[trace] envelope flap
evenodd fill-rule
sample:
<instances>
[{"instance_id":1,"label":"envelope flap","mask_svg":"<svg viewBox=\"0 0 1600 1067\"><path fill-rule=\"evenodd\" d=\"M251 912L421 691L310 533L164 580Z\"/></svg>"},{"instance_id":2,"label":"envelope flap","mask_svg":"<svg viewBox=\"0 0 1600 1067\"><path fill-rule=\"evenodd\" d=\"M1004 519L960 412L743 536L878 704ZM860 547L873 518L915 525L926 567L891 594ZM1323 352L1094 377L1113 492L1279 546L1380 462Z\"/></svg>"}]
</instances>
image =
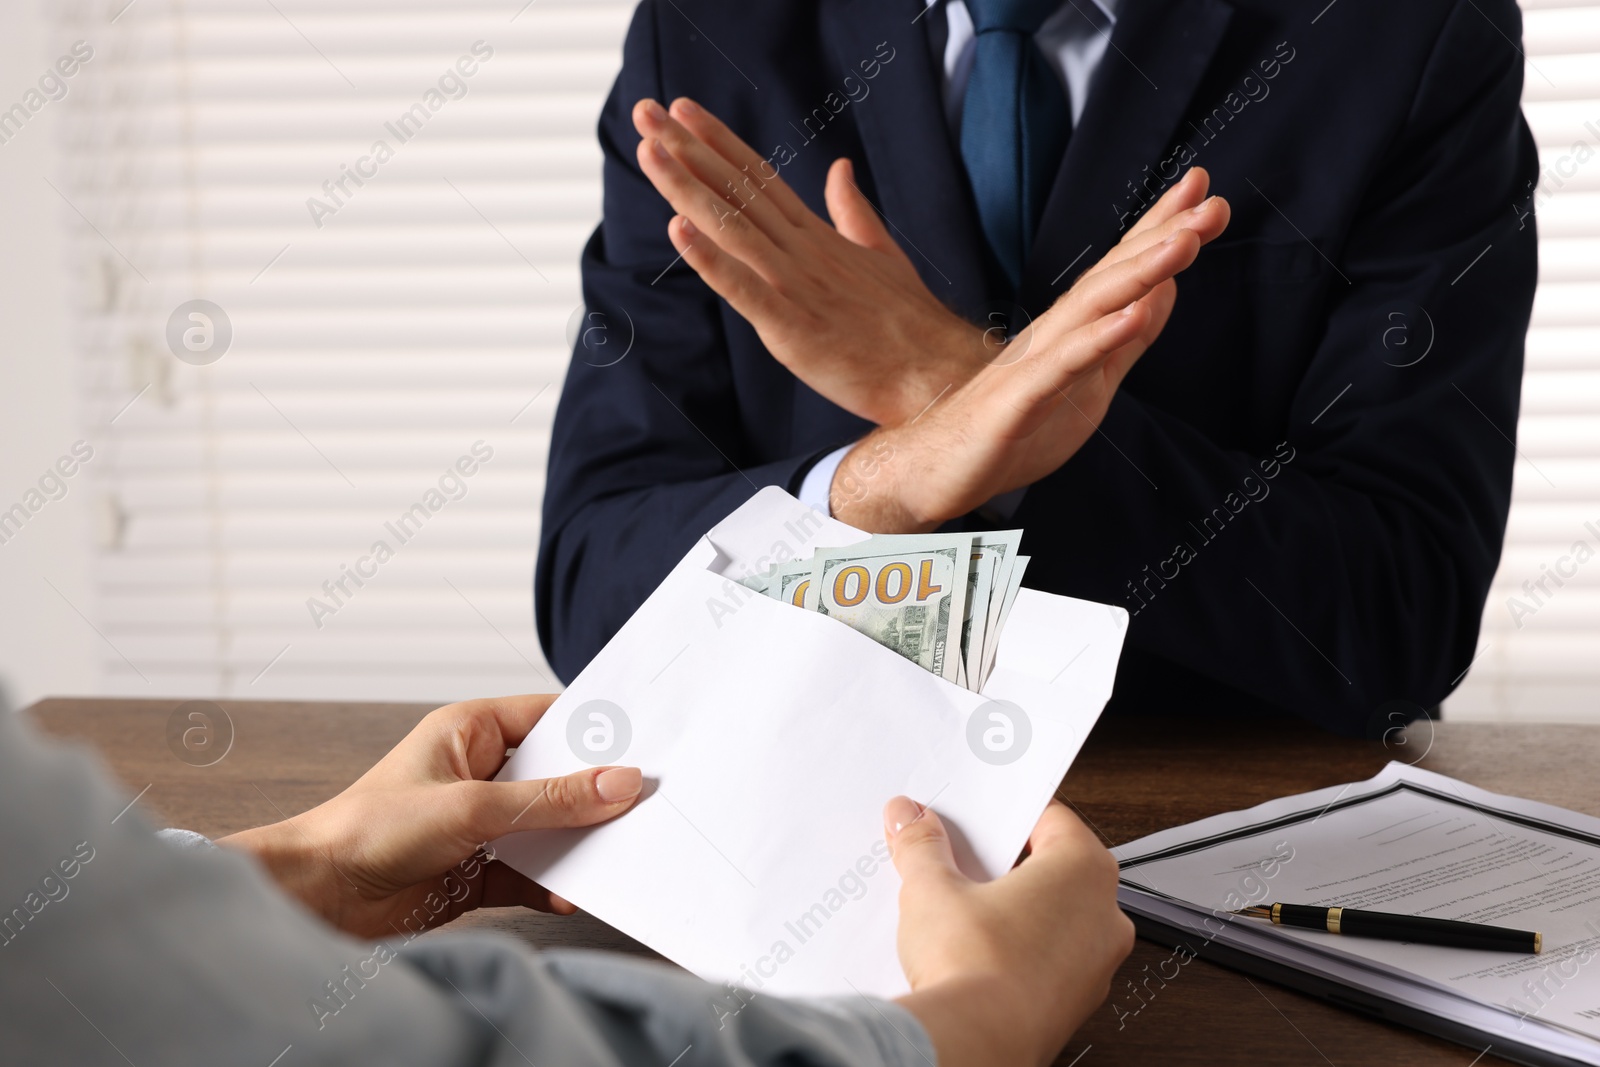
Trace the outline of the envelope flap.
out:
<instances>
[{"instance_id":1,"label":"envelope flap","mask_svg":"<svg viewBox=\"0 0 1600 1067\"><path fill-rule=\"evenodd\" d=\"M773 564L808 557L818 548L843 546L863 540L870 535L811 508L777 487L767 486L711 529L704 538L716 549L718 556L708 567L716 573L728 577L741 578L764 572Z\"/></svg>"}]
</instances>

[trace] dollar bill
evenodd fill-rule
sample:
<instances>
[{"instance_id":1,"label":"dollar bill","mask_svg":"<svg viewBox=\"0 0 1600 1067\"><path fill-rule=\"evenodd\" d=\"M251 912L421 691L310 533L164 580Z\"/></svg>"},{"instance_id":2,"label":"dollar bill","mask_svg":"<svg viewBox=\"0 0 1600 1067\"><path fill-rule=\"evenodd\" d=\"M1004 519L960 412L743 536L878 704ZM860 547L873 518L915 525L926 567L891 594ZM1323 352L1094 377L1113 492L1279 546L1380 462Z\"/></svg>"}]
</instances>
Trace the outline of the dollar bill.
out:
<instances>
[{"instance_id":1,"label":"dollar bill","mask_svg":"<svg viewBox=\"0 0 1600 1067\"><path fill-rule=\"evenodd\" d=\"M978 642L968 654L967 662L974 681L971 688L980 692L993 662L992 655L1010 603L1004 599L1008 591L1013 599L1016 591L1010 586L1016 566L1022 530L984 532L977 535L975 549L991 560L993 571L989 590L982 602L986 615L981 632L977 636ZM1019 583L1021 573L1015 573Z\"/></svg>"},{"instance_id":2,"label":"dollar bill","mask_svg":"<svg viewBox=\"0 0 1600 1067\"><path fill-rule=\"evenodd\" d=\"M833 617L954 684L980 692L994 666L1001 634L1017 594L1028 558L1018 554L1022 531L999 531L974 534L878 535L849 546L819 550L811 559L788 561L738 581L772 599Z\"/></svg>"},{"instance_id":3,"label":"dollar bill","mask_svg":"<svg viewBox=\"0 0 1600 1067\"><path fill-rule=\"evenodd\" d=\"M980 689L983 679L981 667L990 612L989 608L994 584L997 556L993 549L986 549L981 543L981 538L975 538L967 579L967 606L962 628L961 649L963 685L975 691Z\"/></svg>"},{"instance_id":4,"label":"dollar bill","mask_svg":"<svg viewBox=\"0 0 1600 1067\"><path fill-rule=\"evenodd\" d=\"M1014 603L1022 582L1023 576L1031 557L1026 555L1016 555L1003 594L994 598L998 622L990 637L985 653L983 676L985 681L993 668L998 654L999 632Z\"/></svg>"},{"instance_id":5,"label":"dollar bill","mask_svg":"<svg viewBox=\"0 0 1600 1067\"><path fill-rule=\"evenodd\" d=\"M962 673L961 637L966 615L968 580L974 541L971 534L932 534L875 537L851 546L818 550L814 557L809 596L813 598L814 610L839 620L948 681L959 684Z\"/></svg>"},{"instance_id":6,"label":"dollar bill","mask_svg":"<svg viewBox=\"0 0 1600 1067\"><path fill-rule=\"evenodd\" d=\"M767 588L767 595L782 602L789 603L807 610L815 610L817 604L812 579L813 561L808 559L778 564L774 578Z\"/></svg>"}]
</instances>

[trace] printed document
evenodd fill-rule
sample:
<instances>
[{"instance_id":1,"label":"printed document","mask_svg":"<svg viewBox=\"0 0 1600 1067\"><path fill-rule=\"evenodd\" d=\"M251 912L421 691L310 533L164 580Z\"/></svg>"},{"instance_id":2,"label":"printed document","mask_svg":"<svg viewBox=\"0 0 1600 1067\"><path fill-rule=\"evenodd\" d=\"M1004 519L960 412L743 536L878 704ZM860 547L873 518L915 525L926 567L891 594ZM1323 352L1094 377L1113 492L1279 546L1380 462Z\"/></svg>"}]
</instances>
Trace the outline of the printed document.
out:
<instances>
[{"instance_id":1,"label":"printed document","mask_svg":"<svg viewBox=\"0 0 1600 1067\"><path fill-rule=\"evenodd\" d=\"M1394 762L1372 780L1296 796L1156 834L1114 850L1122 866L1122 905L1135 913L1195 932L1197 952L1214 940L1494 1034L1584 1062L1600 1062L1600 819L1486 791L1434 773ZM1355 908L1488 924L1542 933L1540 955L1470 950L1338 935L1273 925L1266 920L1228 914L1243 907L1274 902Z\"/></svg>"}]
</instances>

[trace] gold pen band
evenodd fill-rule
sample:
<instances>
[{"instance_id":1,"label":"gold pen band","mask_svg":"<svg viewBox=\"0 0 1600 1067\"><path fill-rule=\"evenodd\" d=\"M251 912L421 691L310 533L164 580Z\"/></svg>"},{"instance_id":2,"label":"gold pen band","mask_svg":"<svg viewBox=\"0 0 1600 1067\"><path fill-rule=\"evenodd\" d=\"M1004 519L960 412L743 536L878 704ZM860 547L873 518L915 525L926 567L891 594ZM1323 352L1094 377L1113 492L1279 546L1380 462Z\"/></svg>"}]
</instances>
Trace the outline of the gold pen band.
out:
<instances>
[{"instance_id":1,"label":"gold pen band","mask_svg":"<svg viewBox=\"0 0 1600 1067\"><path fill-rule=\"evenodd\" d=\"M1271 921L1275 924L1281 924L1282 921L1281 914L1282 903L1273 903L1271 911Z\"/></svg>"}]
</instances>

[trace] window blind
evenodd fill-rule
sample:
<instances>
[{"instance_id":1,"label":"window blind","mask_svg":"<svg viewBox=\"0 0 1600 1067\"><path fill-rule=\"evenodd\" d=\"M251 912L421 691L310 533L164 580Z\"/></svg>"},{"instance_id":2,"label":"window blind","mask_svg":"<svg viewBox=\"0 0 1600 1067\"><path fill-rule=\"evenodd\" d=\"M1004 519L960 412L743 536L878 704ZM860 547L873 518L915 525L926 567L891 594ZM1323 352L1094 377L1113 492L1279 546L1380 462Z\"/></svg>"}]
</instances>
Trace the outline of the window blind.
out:
<instances>
[{"instance_id":1,"label":"window blind","mask_svg":"<svg viewBox=\"0 0 1600 1067\"><path fill-rule=\"evenodd\" d=\"M1511 515L1503 558L1487 602L1476 656L1459 690L1446 703L1447 717L1540 721L1600 721L1600 516L1600 4L1557 0L1523 0L1525 54L1524 111L1539 147L1542 177L1532 194L1540 240L1540 277L1528 340Z\"/></svg>"},{"instance_id":2,"label":"window blind","mask_svg":"<svg viewBox=\"0 0 1600 1067\"><path fill-rule=\"evenodd\" d=\"M103 634L101 690L112 693L436 700L555 687L533 635L530 585L548 431L578 307L577 253L599 214L599 156L592 125L616 67L632 0L133 0L70 0L50 6L64 39L93 49L52 107L63 109L62 217L71 228L83 405L98 503L95 623ZM1525 0L1526 112L1540 146L1543 177L1533 199L1541 235L1541 278L1529 340L1512 518L1476 658L1447 712L1457 718L1600 719L1600 409L1600 3Z\"/></svg>"},{"instance_id":3,"label":"window blind","mask_svg":"<svg viewBox=\"0 0 1600 1067\"><path fill-rule=\"evenodd\" d=\"M102 691L133 694L429 700L556 688L532 629L531 581L548 431L567 355L567 325L579 302L577 254L599 215L599 159L592 127L617 66L631 3L621 0L447 3L429 0L94 0L60 7L62 35L94 50L58 104L71 111L63 151L62 214L72 225L83 404L100 500L94 621L104 636Z\"/></svg>"}]
</instances>

